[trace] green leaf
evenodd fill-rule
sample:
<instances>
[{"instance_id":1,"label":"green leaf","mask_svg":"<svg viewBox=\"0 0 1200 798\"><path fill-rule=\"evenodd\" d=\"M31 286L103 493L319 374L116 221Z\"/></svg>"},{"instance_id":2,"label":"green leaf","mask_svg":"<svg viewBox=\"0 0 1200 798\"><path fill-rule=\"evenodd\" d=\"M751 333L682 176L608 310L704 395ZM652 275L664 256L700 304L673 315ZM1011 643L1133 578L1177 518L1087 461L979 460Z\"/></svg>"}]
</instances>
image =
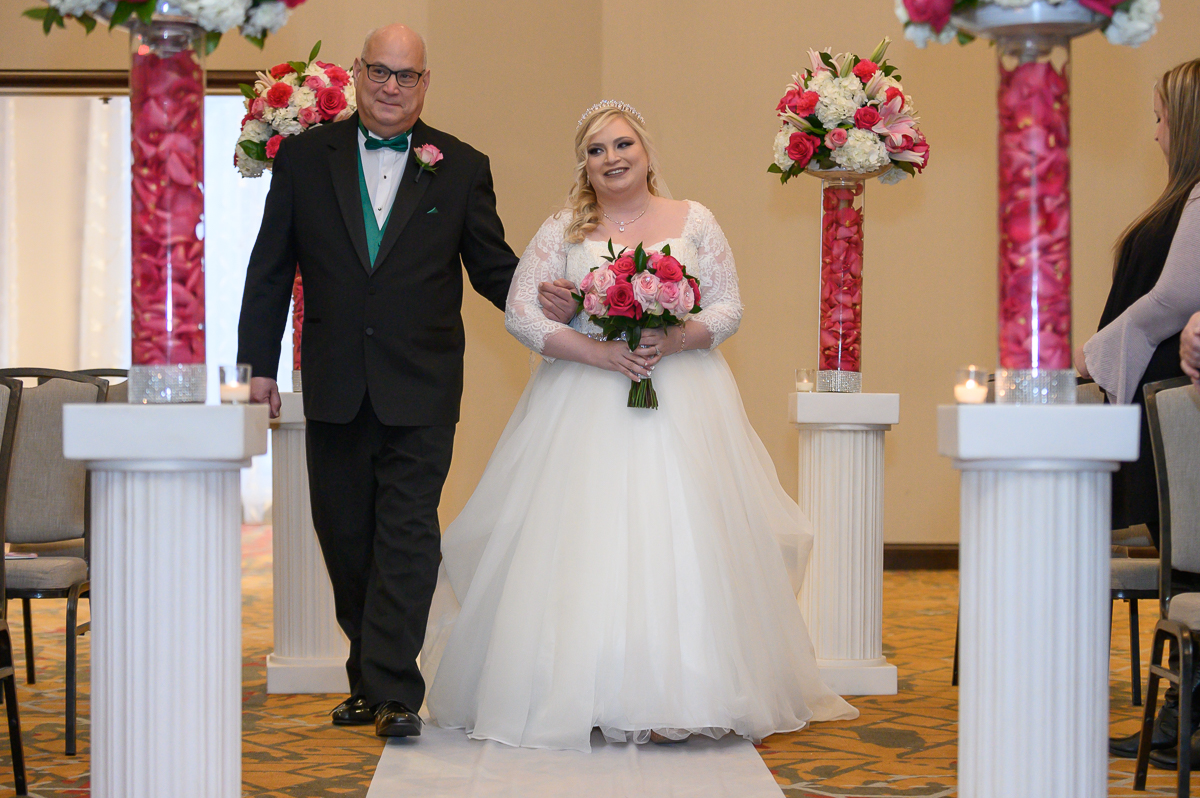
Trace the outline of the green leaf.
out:
<instances>
[{"instance_id":1,"label":"green leaf","mask_svg":"<svg viewBox=\"0 0 1200 798\"><path fill-rule=\"evenodd\" d=\"M239 147L246 155L256 160L269 162L272 160L267 156L264 143L250 140L240 142Z\"/></svg>"},{"instance_id":2,"label":"green leaf","mask_svg":"<svg viewBox=\"0 0 1200 798\"><path fill-rule=\"evenodd\" d=\"M975 37L967 32L960 29L957 34L957 40L960 45L966 45L973 41Z\"/></svg>"},{"instance_id":3,"label":"green leaf","mask_svg":"<svg viewBox=\"0 0 1200 798\"><path fill-rule=\"evenodd\" d=\"M292 67L299 75L303 75L308 66L306 63L297 61L287 61L288 65Z\"/></svg>"},{"instance_id":4,"label":"green leaf","mask_svg":"<svg viewBox=\"0 0 1200 798\"><path fill-rule=\"evenodd\" d=\"M790 173L782 173L780 178L781 184L786 184L791 176Z\"/></svg>"},{"instance_id":5,"label":"green leaf","mask_svg":"<svg viewBox=\"0 0 1200 798\"><path fill-rule=\"evenodd\" d=\"M264 46L266 37L265 35L262 37L257 37L245 36L244 38L253 45L259 49L262 50Z\"/></svg>"},{"instance_id":6,"label":"green leaf","mask_svg":"<svg viewBox=\"0 0 1200 798\"><path fill-rule=\"evenodd\" d=\"M666 243L662 249L662 254L668 256L670 255L670 243Z\"/></svg>"},{"instance_id":7,"label":"green leaf","mask_svg":"<svg viewBox=\"0 0 1200 798\"><path fill-rule=\"evenodd\" d=\"M66 28L65 22L65 18L60 14L56 18L55 23L59 28L64 29Z\"/></svg>"},{"instance_id":8,"label":"green leaf","mask_svg":"<svg viewBox=\"0 0 1200 798\"><path fill-rule=\"evenodd\" d=\"M881 70L885 77L891 76L897 69L895 65L888 64L881 66Z\"/></svg>"},{"instance_id":9,"label":"green leaf","mask_svg":"<svg viewBox=\"0 0 1200 798\"><path fill-rule=\"evenodd\" d=\"M777 174L782 173L782 169L777 164L773 163L767 168L767 172L770 173Z\"/></svg>"},{"instance_id":10,"label":"green leaf","mask_svg":"<svg viewBox=\"0 0 1200 798\"><path fill-rule=\"evenodd\" d=\"M146 2L135 5L135 12L139 19L144 24L149 25L153 20L153 16L156 6L156 0L146 0Z\"/></svg>"},{"instance_id":11,"label":"green leaf","mask_svg":"<svg viewBox=\"0 0 1200 798\"><path fill-rule=\"evenodd\" d=\"M239 83L238 87L244 97L251 100L256 99L257 95L254 90L253 87L248 84L243 83Z\"/></svg>"},{"instance_id":12,"label":"green leaf","mask_svg":"<svg viewBox=\"0 0 1200 798\"><path fill-rule=\"evenodd\" d=\"M117 3L116 9L110 18L109 23L109 29L110 31L126 22L134 12L134 4L123 0Z\"/></svg>"},{"instance_id":13,"label":"green leaf","mask_svg":"<svg viewBox=\"0 0 1200 798\"><path fill-rule=\"evenodd\" d=\"M58 11L51 9L47 9L52 13L48 13L42 20L42 25L44 34L48 35L53 27L55 17L59 16Z\"/></svg>"},{"instance_id":14,"label":"green leaf","mask_svg":"<svg viewBox=\"0 0 1200 798\"><path fill-rule=\"evenodd\" d=\"M916 176L916 165L910 162L905 162L893 162L893 166L901 170L914 177Z\"/></svg>"},{"instance_id":15,"label":"green leaf","mask_svg":"<svg viewBox=\"0 0 1200 798\"><path fill-rule=\"evenodd\" d=\"M222 34L219 32L212 32L210 31L206 33L206 54L211 55L215 50L219 44Z\"/></svg>"},{"instance_id":16,"label":"green leaf","mask_svg":"<svg viewBox=\"0 0 1200 798\"><path fill-rule=\"evenodd\" d=\"M902 81L902 76L897 73L893 75L894 79L898 81Z\"/></svg>"},{"instance_id":17,"label":"green leaf","mask_svg":"<svg viewBox=\"0 0 1200 798\"><path fill-rule=\"evenodd\" d=\"M41 20L52 10L48 7L36 7L25 10L21 16L37 20Z\"/></svg>"},{"instance_id":18,"label":"green leaf","mask_svg":"<svg viewBox=\"0 0 1200 798\"><path fill-rule=\"evenodd\" d=\"M310 63L314 61L319 53L322 44L321 40L318 40L313 47L308 57L308 62Z\"/></svg>"},{"instance_id":19,"label":"green leaf","mask_svg":"<svg viewBox=\"0 0 1200 798\"><path fill-rule=\"evenodd\" d=\"M830 53L825 51L819 53L820 59L825 66L830 69L831 72L837 73L837 68Z\"/></svg>"},{"instance_id":20,"label":"green leaf","mask_svg":"<svg viewBox=\"0 0 1200 798\"><path fill-rule=\"evenodd\" d=\"M89 14L85 14L76 18L78 23L85 29L86 33L90 34L95 28L97 23L96 19Z\"/></svg>"}]
</instances>

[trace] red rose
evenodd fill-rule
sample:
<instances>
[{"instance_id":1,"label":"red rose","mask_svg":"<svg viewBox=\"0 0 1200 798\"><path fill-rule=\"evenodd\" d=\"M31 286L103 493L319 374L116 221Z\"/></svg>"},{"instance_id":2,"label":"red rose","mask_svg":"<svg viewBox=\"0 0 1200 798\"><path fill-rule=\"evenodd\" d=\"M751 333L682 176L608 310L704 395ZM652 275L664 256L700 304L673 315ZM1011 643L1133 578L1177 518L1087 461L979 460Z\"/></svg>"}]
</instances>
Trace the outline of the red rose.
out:
<instances>
[{"instance_id":1,"label":"red rose","mask_svg":"<svg viewBox=\"0 0 1200 798\"><path fill-rule=\"evenodd\" d=\"M673 256L663 256L658 262L655 273L659 280L664 281L676 282L682 280L684 276L682 266Z\"/></svg>"},{"instance_id":2,"label":"red rose","mask_svg":"<svg viewBox=\"0 0 1200 798\"><path fill-rule=\"evenodd\" d=\"M1079 4L1097 13L1103 14L1108 17L1112 17L1116 7L1123 0L1079 0Z\"/></svg>"},{"instance_id":3,"label":"red rose","mask_svg":"<svg viewBox=\"0 0 1200 798\"><path fill-rule=\"evenodd\" d=\"M284 136L276 134L278 135L273 136L266 142L265 147L267 158L274 159L283 140Z\"/></svg>"},{"instance_id":4,"label":"red rose","mask_svg":"<svg viewBox=\"0 0 1200 798\"><path fill-rule=\"evenodd\" d=\"M687 282L692 287L695 298L695 306L700 306L701 300L701 293L698 281L693 278L688 278Z\"/></svg>"},{"instance_id":5,"label":"red rose","mask_svg":"<svg viewBox=\"0 0 1200 798\"><path fill-rule=\"evenodd\" d=\"M334 117L341 111L346 108L347 104L343 91L339 88L333 86L329 86L317 92L315 106L323 118L328 120Z\"/></svg>"},{"instance_id":6,"label":"red rose","mask_svg":"<svg viewBox=\"0 0 1200 798\"><path fill-rule=\"evenodd\" d=\"M293 9L297 7L302 4L306 0L284 0L285 5L290 9Z\"/></svg>"},{"instance_id":7,"label":"red rose","mask_svg":"<svg viewBox=\"0 0 1200 798\"><path fill-rule=\"evenodd\" d=\"M615 260L610 269L616 278L630 279L636 272L636 265L632 257L628 255L623 255Z\"/></svg>"},{"instance_id":8,"label":"red rose","mask_svg":"<svg viewBox=\"0 0 1200 798\"><path fill-rule=\"evenodd\" d=\"M888 87L885 93L885 104L889 103L898 96L901 100L900 107L903 108L904 102L904 96L901 89L894 87Z\"/></svg>"},{"instance_id":9,"label":"red rose","mask_svg":"<svg viewBox=\"0 0 1200 798\"><path fill-rule=\"evenodd\" d=\"M793 132L790 138L787 153L788 157L795 162L802 168L806 166L816 152L821 142L818 137L802 132Z\"/></svg>"},{"instance_id":10,"label":"red rose","mask_svg":"<svg viewBox=\"0 0 1200 798\"><path fill-rule=\"evenodd\" d=\"M873 107L867 106L857 110L854 116L854 120L856 128L869 130L879 123L881 118L879 112Z\"/></svg>"},{"instance_id":11,"label":"red rose","mask_svg":"<svg viewBox=\"0 0 1200 798\"><path fill-rule=\"evenodd\" d=\"M621 280L607 290L606 297L609 316L622 316L635 319L641 317L641 308L635 298L632 286L629 282Z\"/></svg>"},{"instance_id":12,"label":"red rose","mask_svg":"<svg viewBox=\"0 0 1200 798\"><path fill-rule=\"evenodd\" d=\"M873 77L878 70L878 65L869 60L862 60L852 69L852 73L860 79L865 84Z\"/></svg>"},{"instance_id":13,"label":"red rose","mask_svg":"<svg viewBox=\"0 0 1200 798\"><path fill-rule=\"evenodd\" d=\"M288 63L282 63L271 68L269 72L272 77L277 80L281 79L286 75L294 71L294 70Z\"/></svg>"},{"instance_id":14,"label":"red rose","mask_svg":"<svg viewBox=\"0 0 1200 798\"><path fill-rule=\"evenodd\" d=\"M929 24L938 34L949 23L951 11L955 0L902 0L912 22L922 24Z\"/></svg>"},{"instance_id":15,"label":"red rose","mask_svg":"<svg viewBox=\"0 0 1200 798\"><path fill-rule=\"evenodd\" d=\"M349 75L344 69L339 66L330 64L324 66L326 76L333 86L344 87L350 83L351 79Z\"/></svg>"},{"instance_id":16,"label":"red rose","mask_svg":"<svg viewBox=\"0 0 1200 798\"><path fill-rule=\"evenodd\" d=\"M267 105L276 108L283 108L287 106L294 89L288 84L281 82L277 82L271 86L266 95L266 99Z\"/></svg>"}]
</instances>

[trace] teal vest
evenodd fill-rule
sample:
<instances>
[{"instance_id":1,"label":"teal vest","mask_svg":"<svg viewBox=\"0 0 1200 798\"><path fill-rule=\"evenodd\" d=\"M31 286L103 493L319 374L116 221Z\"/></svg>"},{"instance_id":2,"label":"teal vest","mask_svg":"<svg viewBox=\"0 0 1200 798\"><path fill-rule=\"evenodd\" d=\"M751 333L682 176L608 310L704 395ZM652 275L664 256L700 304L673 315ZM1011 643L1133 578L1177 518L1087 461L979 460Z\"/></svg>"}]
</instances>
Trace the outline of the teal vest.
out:
<instances>
[{"instance_id":1,"label":"teal vest","mask_svg":"<svg viewBox=\"0 0 1200 798\"><path fill-rule=\"evenodd\" d=\"M390 217L391 209L389 208L388 215L382 227L378 225L367 186L361 158L361 152L356 148L360 194L370 261L373 270L378 252L380 248L384 230Z\"/></svg>"}]
</instances>

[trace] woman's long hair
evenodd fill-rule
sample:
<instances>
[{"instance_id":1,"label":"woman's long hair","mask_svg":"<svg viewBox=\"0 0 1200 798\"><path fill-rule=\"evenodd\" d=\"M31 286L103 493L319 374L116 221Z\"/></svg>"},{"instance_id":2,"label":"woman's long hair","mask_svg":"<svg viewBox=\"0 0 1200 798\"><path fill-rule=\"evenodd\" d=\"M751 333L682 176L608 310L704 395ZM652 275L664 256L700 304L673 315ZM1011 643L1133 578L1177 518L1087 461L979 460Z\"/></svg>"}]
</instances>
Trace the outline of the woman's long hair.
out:
<instances>
[{"instance_id":1,"label":"woman's long hair","mask_svg":"<svg viewBox=\"0 0 1200 798\"><path fill-rule=\"evenodd\" d=\"M648 156L647 187L651 195L660 196L657 182L658 160L652 140L642 124L631 114L619 108L609 107L598 111L589 116L577 130L574 141L576 160L574 182L568 194L567 207L571 212L571 220L565 231L565 238L570 243L579 243L600 224L601 213L595 191L589 181L586 169L587 159L587 144L592 136L615 118L622 118L629 124L639 139Z\"/></svg>"},{"instance_id":2,"label":"woman's long hair","mask_svg":"<svg viewBox=\"0 0 1200 798\"><path fill-rule=\"evenodd\" d=\"M1116 267L1120 265L1123 253L1130 251L1143 234L1162 230L1169 225L1177 225L1189 195L1200 180L1200 58L1177 65L1165 73L1155 88L1166 114L1169 141L1166 155L1168 167L1168 182L1163 192L1153 205L1127 227L1115 244Z\"/></svg>"}]
</instances>

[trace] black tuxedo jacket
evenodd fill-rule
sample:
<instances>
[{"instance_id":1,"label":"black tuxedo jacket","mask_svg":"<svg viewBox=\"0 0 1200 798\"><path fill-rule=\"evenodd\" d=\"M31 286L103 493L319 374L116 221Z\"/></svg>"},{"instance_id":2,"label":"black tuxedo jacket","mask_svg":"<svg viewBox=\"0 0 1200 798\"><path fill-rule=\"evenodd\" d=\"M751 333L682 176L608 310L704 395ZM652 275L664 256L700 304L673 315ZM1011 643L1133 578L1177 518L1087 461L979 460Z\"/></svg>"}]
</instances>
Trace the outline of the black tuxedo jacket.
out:
<instances>
[{"instance_id":1,"label":"black tuxedo jacket","mask_svg":"<svg viewBox=\"0 0 1200 798\"><path fill-rule=\"evenodd\" d=\"M358 175L357 115L345 121L322 126L285 140L277 153L260 231L249 262L239 324L238 362L251 364L254 376L275 378L296 264L303 277L305 313L302 341L303 398L307 419L346 424L355 417L367 392L380 422L394 426L452 425L458 421L463 379L464 330L461 315L464 265L474 289L502 310L517 259L505 242L487 157L459 140L418 121L412 128L411 147L433 144L444 154L435 174L420 171L415 155L410 152L374 266L369 261Z\"/></svg>"}]
</instances>

